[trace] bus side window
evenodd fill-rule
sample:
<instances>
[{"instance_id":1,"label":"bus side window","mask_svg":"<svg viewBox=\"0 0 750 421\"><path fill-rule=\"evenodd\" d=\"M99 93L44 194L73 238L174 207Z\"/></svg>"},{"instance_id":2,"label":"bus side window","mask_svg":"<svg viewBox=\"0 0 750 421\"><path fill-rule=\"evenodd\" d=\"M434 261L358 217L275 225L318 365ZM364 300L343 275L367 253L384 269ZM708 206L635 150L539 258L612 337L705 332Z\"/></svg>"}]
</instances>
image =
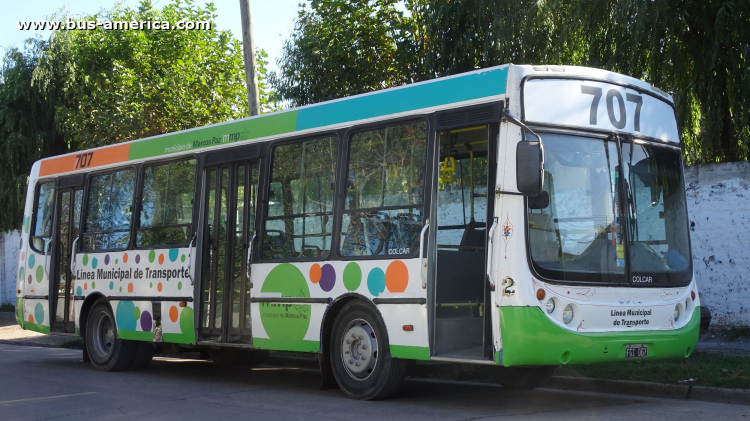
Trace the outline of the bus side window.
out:
<instances>
[{"instance_id":1,"label":"bus side window","mask_svg":"<svg viewBox=\"0 0 750 421\"><path fill-rule=\"evenodd\" d=\"M84 250L105 250L124 249L129 245L135 178L135 171L129 168L105 174L90 176L86 213L84 221L83 234Z\"/></svg>"},{"instance_id":2,"label":"bus side window","mask_svg":"<svg viewBox=\"0 0 750 421\"><path fill-rule=\"evenodd\" d=\"M54 207L55 182L51 181L40 184L37 195L36 204L33 217L34 222L34 226L31 238L31 245L33 249L39 252L44 252L46 243L48 242L51 236L52 230Z\"/></svg>"},{"instance_id":3,"label":"bus side window","mask_svg":"<svg viewBox=\"0 0 750 421\"><path fill-rule=\"evenodd\" d=\"M338 141L336 137L330 136L281 145L273 147L271 178L268 189L268 202L262 251L264 257L270 259L295 258L324 258L329 254L331 243L335 172Z\"/></svg>"},{"instance_id":4,"label":"bus side window","mask_svg":"<svg viewBox=\"0 0 750 421\"><path fill-rule=\"evenodd\" d=\"M136 245L140 247L171 246L183 246L188 244L191 236L193 220L193 204L194 196L196 159L189 159L143 168L143 187L140 193L141 199L139 222L136 239Z\"/></svg>"},{"instance_id":5,"label":"bus side window","mask_svg":"<svg viewBox=\"0 0 750 421\"><path fill-rule=\"evenodd\" d=\"M343 213L340 243L341 256L400 256L417 254L419 246L419 236L423 223L424 175L426 164L427 122L420 121L356 133L350 137L347 188Z\"/></svg>"}]
</instances>

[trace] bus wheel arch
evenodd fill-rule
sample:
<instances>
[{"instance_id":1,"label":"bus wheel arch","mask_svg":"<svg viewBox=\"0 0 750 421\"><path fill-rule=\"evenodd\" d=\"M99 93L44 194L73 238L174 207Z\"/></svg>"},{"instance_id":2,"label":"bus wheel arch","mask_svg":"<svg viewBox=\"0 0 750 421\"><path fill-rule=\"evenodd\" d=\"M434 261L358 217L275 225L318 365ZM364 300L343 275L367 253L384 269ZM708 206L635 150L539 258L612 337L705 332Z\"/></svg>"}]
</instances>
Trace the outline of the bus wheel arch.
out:
<instances>
[{"instance_id":1,"label":"bus wheel arch","mask_svg":"<svg viewBox=\"0 0 750 421\"><path fill-rule=\"evenodd\" d=\"M336 382L345 394L352 398L364 400L384 399L392 395L399 389L408 369L408 361L392 358L390 354L389 337L382 315L370 300L352 299L343 305L337 313L328 338L328 359Z\"/></svg>"},{"instance_id":2,"label":"bus wheel arch","mask_svg":"<svg viewBox=\"0 0 750 421\"><path fill-rule=\"evenodd\" d=\"M86 341L86 328L88 320L89 313L95 302L105 296L100 293L92 293L85 298L81 307L79 314L79 335Z\"/></svg>"}]
</instances>

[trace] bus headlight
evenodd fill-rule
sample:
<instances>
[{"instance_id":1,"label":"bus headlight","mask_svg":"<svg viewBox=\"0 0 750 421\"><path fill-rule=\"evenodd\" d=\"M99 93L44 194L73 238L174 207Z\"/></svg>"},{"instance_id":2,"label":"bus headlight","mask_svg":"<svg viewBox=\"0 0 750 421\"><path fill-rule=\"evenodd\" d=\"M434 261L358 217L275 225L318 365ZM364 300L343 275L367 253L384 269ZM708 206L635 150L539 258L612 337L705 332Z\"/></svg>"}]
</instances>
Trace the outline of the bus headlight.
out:
<instances>
[{"instance_id":1,"label":"bus headlight","mask_svg":"<svg viewBox=\"0 0 750 421\"><path fill-rule=\"evenodd\" d=\"M676 322L679 320L680 316L680 310L679 305L676 305L674 311L674 321Z\"/></svg>"},{"instance_id":2,"label":"bus headlight","mask_svg":"<svg viewBox=\"0 0 750 421\"><path fill-rule=\"evenodd\" d=\"M573 319L573 309L572 307L569 303L565 308L563 312L563 320L565 324L569 324Z\"/></svg>"},{"instance_id":3,"label":"bus headlight","mask_svg":"<svg viewBox=\"0 0 750 421\"><path fill-rule=\"evenodd\" d=\"M554 299L550 298L546 303L545 308L547 313L550 314L555 310L555 304Z\"/></svg>"}]
</instances>

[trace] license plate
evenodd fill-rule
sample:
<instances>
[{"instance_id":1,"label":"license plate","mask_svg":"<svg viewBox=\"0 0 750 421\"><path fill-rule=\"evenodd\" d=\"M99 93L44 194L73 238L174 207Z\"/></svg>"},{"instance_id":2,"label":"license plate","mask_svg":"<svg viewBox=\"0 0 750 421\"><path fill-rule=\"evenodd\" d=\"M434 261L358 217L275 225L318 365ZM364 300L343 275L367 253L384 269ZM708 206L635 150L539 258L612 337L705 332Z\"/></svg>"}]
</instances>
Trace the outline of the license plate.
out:
<instances>
[{"instance_id":1,"label":"license plate","mask_svg":"<svg viewBox=\"0 0 750 421\"><path fill-rule=\"evenodd\" d=\"M646 358L648 355L648 349L646 344L630 344L626 346L626 358Z\"/></svg>"}]
</instances>

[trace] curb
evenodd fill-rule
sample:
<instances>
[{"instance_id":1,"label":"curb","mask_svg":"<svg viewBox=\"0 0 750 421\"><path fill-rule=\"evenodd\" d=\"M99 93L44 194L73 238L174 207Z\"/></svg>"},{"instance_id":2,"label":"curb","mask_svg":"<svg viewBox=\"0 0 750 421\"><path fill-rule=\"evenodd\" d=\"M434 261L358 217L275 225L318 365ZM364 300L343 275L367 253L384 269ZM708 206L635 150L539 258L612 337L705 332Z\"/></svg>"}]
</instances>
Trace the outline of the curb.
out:
<instances>
[{"instance_id":1,"label":"curb","mask_svg":"<svg viewBox=\"0 0 750 421\"><path fill-rule=\"evenodd\" d=\"M750 389L732 389L687 385L676 385L624 380L606 380L590 378L582 378L562 376L553 376L547 384L542 387L551 389L634 395L648 397L676 399L689 399L713 402L750 405Z\"/></svg>"},{"instance_id":2,"label":"curb","mask_svg":"<svg viewBox=\"0 0 750 421\"><path fill-rule=\"evenodd\" d=\"M53 344L49 343L39 343L31 341L15 340L0 340L0 344L11 345L28 346L32 347L55 348L64 348L61 343L57 343Z\"/></svg>"}]
</instances>

